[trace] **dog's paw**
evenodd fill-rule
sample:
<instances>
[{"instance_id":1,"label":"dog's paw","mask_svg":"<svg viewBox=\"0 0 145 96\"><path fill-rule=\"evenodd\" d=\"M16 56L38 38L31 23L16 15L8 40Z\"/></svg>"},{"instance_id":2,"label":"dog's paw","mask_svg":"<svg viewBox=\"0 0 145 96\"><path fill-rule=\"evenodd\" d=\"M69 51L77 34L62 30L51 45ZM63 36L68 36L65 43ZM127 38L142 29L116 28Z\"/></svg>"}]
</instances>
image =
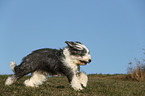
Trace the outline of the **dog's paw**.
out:
<instances>
[{"instance_id":1,"label":"dog's paw","mask_svg":"<svg viewBox=\"0 0 145 96\"><path fill-rule=\"evenodd\" d=\"M73 89L77 91L83 90L82 86L81 85L79 86L73 86Z\"/></svg>"},{"instance_id":2,"label":"dog's paw","mask_svg":"<svg viewBox=\"0 0 145 96\"><path fill-rule=\"evenodd\" d=\"M5 82L5 85L10 85L14 83L16 81L15 76L10 76L10 78L9 76Z\"/></svg>"},{"instance_id":3,"label":"dog's paw","mask_svg":"<svg viewBox=\"0 0 145 96\"><path fill-rule=\"evenodd\" d=\"M83 72L80 72L77 76L79 80L83 87L86 87L87 85L88 79L87 75Z\"/></svg>"},{"instance_id":4,"label":"dog's paw","mask_svg":"<svg viewBox=\"0 0 145 96\"><path fill-rule=\"evenodd\" d=\"M39 87L39 86L35 84L29 79L25 81L24 84L25 86L30 87Z\"/></svg>"},{"instance_id":5,"label":"dog's paw","mask_svg":"<svg viewBox=\"0 0 145 96\"><path fill-rule=\"evenodd\" d=\"M71 85L73 89L77 91L78 90L83 90L83 88L80 83L81 82L75 82L77 81L73 82L72 81Z\"/></svg>"}]
</instances>

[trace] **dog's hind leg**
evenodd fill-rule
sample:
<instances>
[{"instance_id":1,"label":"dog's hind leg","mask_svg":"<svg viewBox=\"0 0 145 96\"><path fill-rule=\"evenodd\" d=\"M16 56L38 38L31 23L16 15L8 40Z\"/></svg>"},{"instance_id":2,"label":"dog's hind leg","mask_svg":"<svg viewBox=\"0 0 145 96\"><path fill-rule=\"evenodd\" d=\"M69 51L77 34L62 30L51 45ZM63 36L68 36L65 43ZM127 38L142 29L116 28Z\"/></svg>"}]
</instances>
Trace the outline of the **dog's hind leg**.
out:
<instances>
[{"instance_id":1,"label":"dog's hind leg","mask_svg":"<svg viewBox=\"0 0 145 96\"><path fill-rule=\"evenodd\" d=\"M17 81L16 76L14 75L10 76L9 76L5 82L5 85L10 85Z\"/></svg>"},{"instance_id":2,"label":"dog's hind leg","mask_svg":"<svg viewBox=\"0 0 145 96\"><path fill-rule=\"evenodd\" d=\"M5 83L5 85L10 85L14 83L25 75L31 72L31 69L28 64L24 64L24 62L22 63L18 66L14 63L16 62L12 62L11 61L10 66L13 72L15 72L15 74L11 76L8 77Z\"/></svg>"},{"instance_id":3,"label":"dog's hind leg","mask_svg":"<svg viewBox=\"0 0 145 96\"><path fill-rule=\"evenodd\" d=\"M46 75L45 75L39 71L36 71L32 73L32 77L31 78L26 80L24 83L26 86L34 87L38 87L39 85L43 84L43 81L44 83L47 79Z\"/></svg>"},{"instance_id":4,"label":"dog's hind leg","mask_svg":"<svg viewBox=\"0 0 145 96\"><path fill-rule=\"evenodd\" d=\"M13 76L9 76L6 81L5 84L6 85L11 85L12 84L17 80L15 75L11 75ZM17 65L16 64L15 59L14 62L10 62L10 66L13 72L15 72L14 69Z\"/></svg>"}]
</instances>

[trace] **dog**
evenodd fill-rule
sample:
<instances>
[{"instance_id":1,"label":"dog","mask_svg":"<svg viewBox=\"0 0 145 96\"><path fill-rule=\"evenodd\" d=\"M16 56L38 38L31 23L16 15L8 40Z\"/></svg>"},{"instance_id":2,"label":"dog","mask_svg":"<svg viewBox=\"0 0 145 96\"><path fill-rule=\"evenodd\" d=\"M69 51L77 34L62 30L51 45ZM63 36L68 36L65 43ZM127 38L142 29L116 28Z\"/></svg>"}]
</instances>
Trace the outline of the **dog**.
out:
<instances>
[{"instance_id":1,"label":"dog","mask_svg":"<svg viewBox=\"0 0 145 96\"><path fill-rule=\"evenodd\" d=\"M80 69L80 65L86 65L86 64L91 62L91 57L89 49L84 45L81 43L77 41L66 41L67 46L64 48L59 50L55 49L46 48L42 49L39 49L34 51L30 54L23 58L21 64L17 66L15 61L10 63L10 66L12 70L14 73L14 75L8 77L5 83L5 85L10 85L14 83L21 78L26 75L30 73L33 73L30 75L32 75L30 79L27 80L23 83L27 86L33 87L37 87L47 80L47 75L53 75L62 74L67 77L68 80L74 90L81 90L87 86L88 79L87 75L83 72L80 72L79 67Z\"/></svg>"}]
</instances>

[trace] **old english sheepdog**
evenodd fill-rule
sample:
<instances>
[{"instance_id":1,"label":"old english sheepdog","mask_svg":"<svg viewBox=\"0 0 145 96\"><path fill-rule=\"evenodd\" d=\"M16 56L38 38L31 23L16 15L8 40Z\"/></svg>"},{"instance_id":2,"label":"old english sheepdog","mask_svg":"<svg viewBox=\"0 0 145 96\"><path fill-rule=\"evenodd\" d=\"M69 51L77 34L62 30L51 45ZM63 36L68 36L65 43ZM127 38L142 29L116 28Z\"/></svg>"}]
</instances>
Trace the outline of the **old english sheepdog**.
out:
<instances>
[{"instance_id":1,"label":"old english sheepdog","mask_svg":"<svg viewBox=\"0 0 145 96\"><path fill-rule=\"evenodd\" d=\"M83 72L80 72L79 67L80 69L80 65L86 65L86 64L91 62L91 57L89 49L84 45L81 43L79 42L67 41L65 42L67 45L69 45L64 48L59 50L55 49L50 49L48 48L36 50L22 59L22 61L20 65L16 65L15 61L10 63L10 66L12 70L14 73L15 74L9 77L8 77L5 83L5 85L10 85L29 73L33 73L32 74L31 78L25 81L24 84L27 86L33 87L37 87L47 80L47 75L53 75L62 74L66 76L69 82L74 90L82 90L84 86L85 88L87 85L88 79L87 75Z\"/></svg>"}]
</instances>

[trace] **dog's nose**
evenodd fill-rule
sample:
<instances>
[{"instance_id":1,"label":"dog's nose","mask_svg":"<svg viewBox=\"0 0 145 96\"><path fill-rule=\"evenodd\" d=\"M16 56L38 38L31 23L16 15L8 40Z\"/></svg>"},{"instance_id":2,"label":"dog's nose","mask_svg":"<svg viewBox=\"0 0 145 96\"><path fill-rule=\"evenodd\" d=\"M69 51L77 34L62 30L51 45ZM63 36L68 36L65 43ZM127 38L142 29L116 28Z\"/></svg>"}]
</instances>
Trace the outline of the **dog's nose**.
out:
<instances>
[{"instance_id":1,"label":"dog's nose","mask_svg":"<svg viewBox=\"0 0 145 96\"><path fill-rule=\"evenodd\" d=\"M89 63L93 60L89 59Z\"/></svg>"}]
</instances>

